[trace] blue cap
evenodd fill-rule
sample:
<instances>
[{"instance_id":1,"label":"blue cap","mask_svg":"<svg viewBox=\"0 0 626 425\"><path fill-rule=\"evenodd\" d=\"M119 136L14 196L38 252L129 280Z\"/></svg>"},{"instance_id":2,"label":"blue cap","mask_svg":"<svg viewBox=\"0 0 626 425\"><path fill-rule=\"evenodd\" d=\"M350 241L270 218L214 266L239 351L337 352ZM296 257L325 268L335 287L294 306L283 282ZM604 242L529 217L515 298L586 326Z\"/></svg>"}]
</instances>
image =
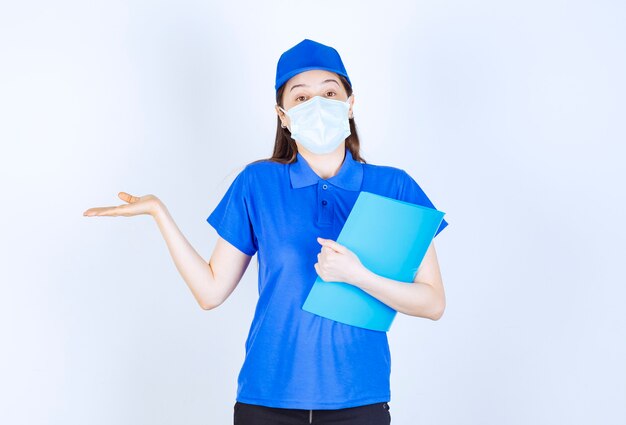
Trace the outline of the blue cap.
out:
<instances>
[{"instance_id":1,"label":"blue cap","mask_svg":"<svg viewBox=\"0 0 626 425\"><path fill-rule=\"evenodd\" d=\"M283 53L280 58L277 65L275 88L277 90L287 81L292 77L307 70L318 69L334 72L345 77L350 85L352 85L346 71L339 54L334 48L322 44L305 38L304 40Z\"/></svg>"}]
</instances>

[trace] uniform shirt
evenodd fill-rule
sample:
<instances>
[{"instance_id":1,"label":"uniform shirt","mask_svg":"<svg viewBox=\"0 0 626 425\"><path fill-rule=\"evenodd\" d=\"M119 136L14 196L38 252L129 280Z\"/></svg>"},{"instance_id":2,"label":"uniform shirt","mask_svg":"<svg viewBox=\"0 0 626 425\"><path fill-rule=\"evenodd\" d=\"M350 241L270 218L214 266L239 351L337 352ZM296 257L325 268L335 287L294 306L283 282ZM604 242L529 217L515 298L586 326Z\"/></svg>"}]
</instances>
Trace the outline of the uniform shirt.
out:
<instances>
[{"instance_id":1,"label":"uniform shirt","mask_svg":"<svg viewBox=\"0 0 626 425\"><path fill-rule=\"evenodd\" d=\"M390 382L391 360L386 332L369 330L340 323L305 311L301 308L317 276L314 266L321 246L315 238L320 237L336 240L361 190L433 208L433 204L412 177L400 168L356 162L347 148L339 173L328 179L319 178L299 152L295 163L281 164L267 160L247 165L236 177L219 203L207 219L220 236L244 253L251 256L258 252L258 301L245 345L245 359L238 377L237 401L271 407L301 409L340 409L390 400ZM436 235L448 225L444 219L438 228Z\"/></svg>"}]
</instances>

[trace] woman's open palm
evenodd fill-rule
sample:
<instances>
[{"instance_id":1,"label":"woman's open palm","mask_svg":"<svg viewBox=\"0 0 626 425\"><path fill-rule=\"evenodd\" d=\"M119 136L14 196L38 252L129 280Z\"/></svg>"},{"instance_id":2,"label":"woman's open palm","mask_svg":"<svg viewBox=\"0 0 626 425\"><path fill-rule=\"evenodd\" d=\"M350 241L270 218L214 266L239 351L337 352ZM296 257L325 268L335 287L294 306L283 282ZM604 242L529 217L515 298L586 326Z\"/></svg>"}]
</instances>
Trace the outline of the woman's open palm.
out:
<instances>
[{"instance_id":1,"label":"woman's open palm","mask_svg":"<svg viewBox=\"0 0 626 425\"><path fill-rule=\"evenodd\" d=\"M87 210L82 214L85 216L124 216L128 217L143 214L155 215L161 201L155 196L150 194L138 197L129 194L125 192L119 192L118 197L128 203L117 206L105 207L95 207Z\"/></svg>"}]
</instances>

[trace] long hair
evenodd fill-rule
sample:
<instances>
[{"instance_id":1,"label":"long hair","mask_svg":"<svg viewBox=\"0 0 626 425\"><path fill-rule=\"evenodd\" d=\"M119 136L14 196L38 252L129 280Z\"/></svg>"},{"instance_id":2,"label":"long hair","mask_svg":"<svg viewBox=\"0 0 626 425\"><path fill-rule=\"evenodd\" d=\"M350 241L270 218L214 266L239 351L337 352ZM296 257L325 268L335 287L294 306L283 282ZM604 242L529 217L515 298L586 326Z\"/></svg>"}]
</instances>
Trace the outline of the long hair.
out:
<instances>
[{"instance_id":1,"label":"long hair","mask_svg":"<svg viewBox=\"0 0 626 425\"><path fill-rule=\"evenodd\" d=\"M274 147L272 157L260 159L249 163L252 164L263 161L271 161L286 164L296 162L297 156L297 146L288 128L282 128L280 117L277 116L277 127ZM359 162L366 163L365 159L360 156L360 143L354 118L349 118L350 132L352 133L345 139L346 147L351 153L355 161ZM286 86L286 82L276 91L276 103L281 107L283 107L282 97ZM337 74L349 98L353 91L351 86L343 76Z\"/></svg>"}]
</instances>

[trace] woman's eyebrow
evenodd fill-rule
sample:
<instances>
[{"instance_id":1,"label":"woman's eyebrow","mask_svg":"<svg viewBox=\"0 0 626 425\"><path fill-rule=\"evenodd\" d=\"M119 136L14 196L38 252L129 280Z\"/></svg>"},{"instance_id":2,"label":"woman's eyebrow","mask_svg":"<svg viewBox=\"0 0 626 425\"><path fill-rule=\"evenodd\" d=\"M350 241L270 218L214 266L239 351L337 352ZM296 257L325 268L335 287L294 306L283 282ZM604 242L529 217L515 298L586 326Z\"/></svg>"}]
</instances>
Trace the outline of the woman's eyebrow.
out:
<instances>
[{"instance_id":1,"label":"woman's eyebrow","mask_svg":"<svg viewBox=\"0 0 626 425\"><path fill-rule=\"evenodd\" d=\"M334 82L338 85L340 84L334 79L328 79L319 84L322 85L328 82ZM292 86L290 90L290 93L294 88L304 86L308 87L308 85L306 84L297 84L293 86Z\"/></svg>"}]
</instances>

